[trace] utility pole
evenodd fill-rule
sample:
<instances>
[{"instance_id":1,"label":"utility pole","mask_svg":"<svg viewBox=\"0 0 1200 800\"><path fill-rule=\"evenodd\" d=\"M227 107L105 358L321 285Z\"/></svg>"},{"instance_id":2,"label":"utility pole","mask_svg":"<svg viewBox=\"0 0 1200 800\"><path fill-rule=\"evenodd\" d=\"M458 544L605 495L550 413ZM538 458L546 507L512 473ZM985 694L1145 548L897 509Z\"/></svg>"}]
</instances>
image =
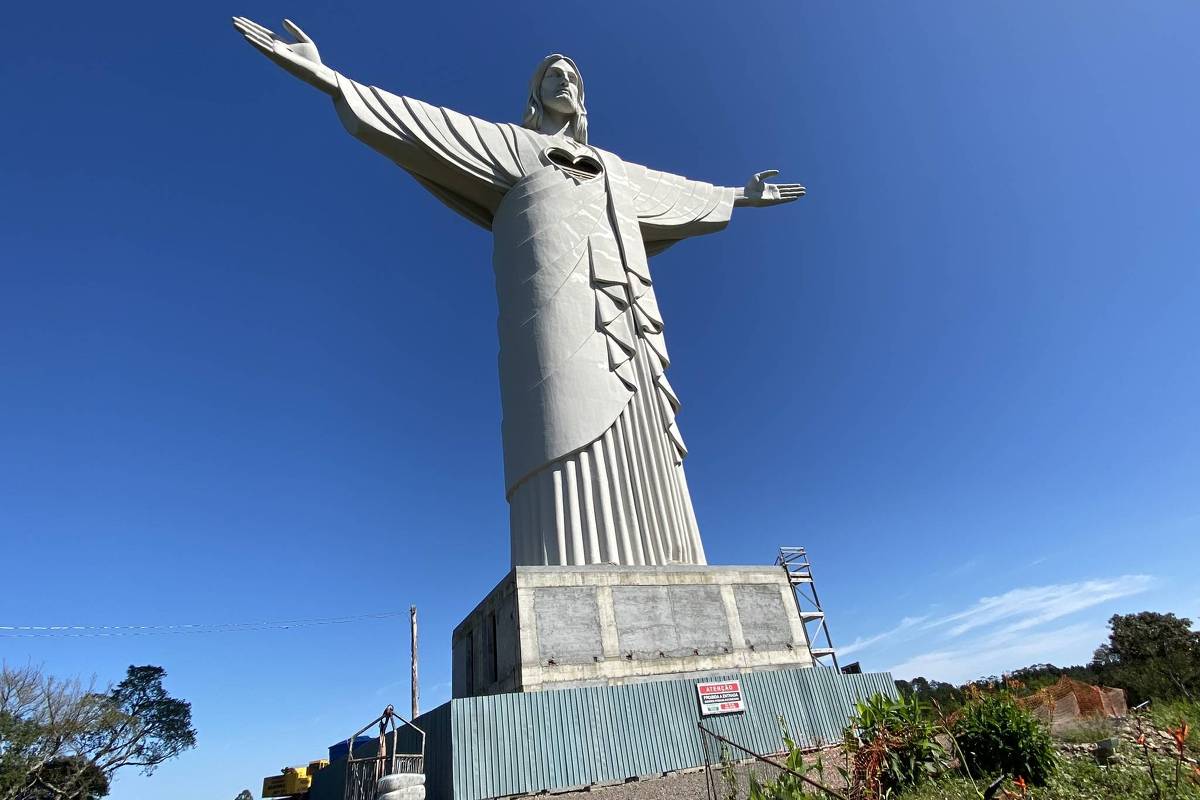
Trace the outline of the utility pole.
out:
<instances>
[{"instance_id":1,"label":"utility pole","mask_svg":"<svg viewBox=\"0 0 1200 800\"><path fill-rule=\"evenodd\" d=\"M418 647L417 608L413 604L410 609L411 644L411 719L416 719L419 715Z\"/></svg>"}]
</instances>

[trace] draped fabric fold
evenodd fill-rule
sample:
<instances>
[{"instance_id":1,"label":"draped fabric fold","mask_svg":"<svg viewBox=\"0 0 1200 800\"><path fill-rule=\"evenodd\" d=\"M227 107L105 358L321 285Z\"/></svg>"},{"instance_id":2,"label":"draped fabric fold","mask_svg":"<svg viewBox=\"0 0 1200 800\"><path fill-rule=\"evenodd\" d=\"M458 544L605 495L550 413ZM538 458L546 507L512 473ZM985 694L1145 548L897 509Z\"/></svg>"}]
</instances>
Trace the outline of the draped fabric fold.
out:
<instances>
[{"instance_id":1,"label":"draped fabric fold","mask_svg":"<svg viewBox=\"0 0 1200 800\"><path fill-rule=\"evenodd\" d=\"M605 563L628 565L652 565L673 563L704 564L705 557L682 465L674 462L674 442L662 433L666 420L653 394L639 391L604 434L585 448L545 467L520 485L510 498L510 527L513 564L579 565ZM644 364L644 348L633 361Z\"/></svg>"},{"instance_id":2,"label":"draped fabric fold","mask_svg":"<svg viewBox=\"0 0 1200 800\"><path fill-rule=\"evenodd\" d=\"M647 256L688 237L719 230L729 221L734 191L631 164L602 150L512 125L498 125L339 78L338 114L351 133L404 168L449 207L494 233L493 263L499 308L500 366L506 493L509 498L513 564L627 564L706 563L682 466L686 450L675 419L681 405L665 374L670 362Z\"/></svg>"}]
</instances>

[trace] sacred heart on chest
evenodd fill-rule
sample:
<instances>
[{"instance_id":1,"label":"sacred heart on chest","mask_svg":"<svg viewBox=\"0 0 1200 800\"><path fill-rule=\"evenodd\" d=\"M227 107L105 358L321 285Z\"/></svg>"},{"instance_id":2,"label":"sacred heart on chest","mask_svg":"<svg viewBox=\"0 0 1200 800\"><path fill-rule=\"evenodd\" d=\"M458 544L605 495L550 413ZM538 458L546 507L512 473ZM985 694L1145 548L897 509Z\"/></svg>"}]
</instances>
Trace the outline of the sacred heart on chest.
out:
<instances>
[{"instance_id":1,"label":"sacred heart on chest","mask_svg":"<svg viewBox=\"0 0 1200 800\"><path fill-rule=\"evenodd\" d=\"M556 147L551 147L543 151L543 159L548 163L553 165L573 178L580 183L599 177L603 172L603 167L600 161L588 154L575 155L562 148Z\"/></svg>"}]
</instances>

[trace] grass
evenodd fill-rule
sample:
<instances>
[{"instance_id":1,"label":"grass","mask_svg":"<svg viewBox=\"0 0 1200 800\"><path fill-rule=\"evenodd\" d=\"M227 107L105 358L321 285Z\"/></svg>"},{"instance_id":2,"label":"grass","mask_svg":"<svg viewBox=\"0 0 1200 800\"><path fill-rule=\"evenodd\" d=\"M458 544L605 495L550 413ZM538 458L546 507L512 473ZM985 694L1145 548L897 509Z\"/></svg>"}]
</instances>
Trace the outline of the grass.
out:
<instances>
[{"instance_id":1,"label":"grass","mask_svg":"<svg viewBox=\"0 0 1200 800\"><path fill-rule=\"evenodd\" d=\"M1028 790L1027 800L1153 800L1156 796L1145 762L1127 747L1124 763L1100 767L1090 758L1065 758L1061 767L1045 786ZM896 795L895 800L980 800L971 783L964 778L953 777ZM1186 777L1182 780L1177 794L1173 794L1175 761L1156 757L1154 765L1164 800L1200 800L1200 788ZM1018 795L1011 782L1005 788ZM986 783L979 781L979 788L983 789Z\"/></svg>"},{"instance_id":2,"label":"grass","mask_svg":"<svg viewBox=\"0 0 1200 800\"><path fill-rule=\"evenodd\" d=\"M1051 778L1047 786L1030 789L1027 797L1031 800L1153 800L1157 797L1144 761L1131 745L1122 750L1124 760L1109 767L1100 767L1089 757L1064 759L1061 769ZM896 796L895 800L979 800L980 796L969 780L961 778L947 778L925 786L908 790ZM1155 767L1163 800L1200 800L1200 786L1185 776L1176 795L1173 790L1174 760L1155 757ZM983 789L987 782L979 781L979 789ZM1015 792L1011 783L1004 787Z\"/></svg>"},{"instance_id":3,"label":"grass","mask_svg":"<svg viewBox=\"0 0 1200 800\"><path fill-rule=\"evenodd\" d=\"M1093 743L1112 737L1115 732L1114 726L1110 720L1102 718L1080 719L1069 726L1059 728L1053 735L1056 740L1074 744Z\"/></svg>"},{"instance_id":4,"label":"grass","mask_svg":"<svg viewBox=\"0 0 1200 800\"><path fill-rule=\"evenodd\" d=\"M1176 728L1183 722L1187 723L1191 730L1187 743L1189 748L1194 752L1200 752L1200 702L1183 700L1178 700L1164 703L1152 702L1149 709L1151 719L1155 725L1161 729Z\"/></svg>"},{"instance_id":5,"label":"grass","mask_svg":"<svg viewBox=\"0 0 1200 800\"><path fill-rule=\"evenodd\" d=\"M1089 744L1108 739L1117 740L1116 754L1106 766L1097 764L1089 748L1060 747L1055 766L1042 776L1047 784L1022 790L1009 780L995 800L1185 800L1200 800L1200 767L1184 762L1164 750L1170 741L1165 732L1186 723L1190 730L1187 745L1188 755L1200 754L1200 701L1177 701L1153 704L1148 714L1121 725L1105 719L1084 719L1053 734L1060 743ZM899 782L909 786L902 791L887 794L888 800L981 800L981 793L1002 770L1012 771L1014 762L1027 769L1030 762L1028 758L1003 761L978 761L977 767L986 773L972 781L956 770L913 787L911 779ZM1012 745L986 727L976 750L992 751ZM912 726L889 711L888 721L899 731ZM1144 729L1150 750L1133 743L1132 738ZM793 792L769 792L761 796L777 799L802 796ZM936 774L945 766L917 758L917 762ZM1045 733L1041 733L1046 747L1053 748ZM1015 726L997 724L1007 733ZM894 749L888 750L889 758L899 755ZM1028 744L1015 749L1026 753ZM1154 745L1164 749L1154 752ZM961 719L955 729L963 727ZM869 709L860 709L861 716Z\"/></svg>"}]
</instances>

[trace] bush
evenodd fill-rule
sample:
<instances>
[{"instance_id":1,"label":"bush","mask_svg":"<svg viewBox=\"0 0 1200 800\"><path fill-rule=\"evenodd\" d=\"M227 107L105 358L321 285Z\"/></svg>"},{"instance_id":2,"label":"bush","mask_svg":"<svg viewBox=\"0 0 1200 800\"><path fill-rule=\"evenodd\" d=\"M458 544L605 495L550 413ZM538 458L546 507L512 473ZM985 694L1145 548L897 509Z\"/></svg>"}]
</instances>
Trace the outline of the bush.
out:
<instances>
[{"instance_id":1,"label":"bush","mask_svg":"<svg viewBox=\"0 0 1200 800\"><path fill-rule=\"evenodd\" d=\"M995 776L1002 773L1023 777L1034 785L1043 786L1058 767L1057 758L1050 734L1029 712L1019 706L1009 694L1002 692L977 697L962 708L953 730L967 768L973 776Z\"/></svg>"},{"instance_id":2,"label":"bush","mask_svg":"<svg viewBox=\"0 0 1200 800\"><path fill-rule=\"evenodd\" d=\"M914 697L897 701L877 693L865 702L857 703L850 727L845 731L851 783L858 786L865 797L885 797L902 787L922 785L947 771L950 761L948 753L938 738L938 727L930 718L927 708Z\"/></svg>"}]
</instances>

